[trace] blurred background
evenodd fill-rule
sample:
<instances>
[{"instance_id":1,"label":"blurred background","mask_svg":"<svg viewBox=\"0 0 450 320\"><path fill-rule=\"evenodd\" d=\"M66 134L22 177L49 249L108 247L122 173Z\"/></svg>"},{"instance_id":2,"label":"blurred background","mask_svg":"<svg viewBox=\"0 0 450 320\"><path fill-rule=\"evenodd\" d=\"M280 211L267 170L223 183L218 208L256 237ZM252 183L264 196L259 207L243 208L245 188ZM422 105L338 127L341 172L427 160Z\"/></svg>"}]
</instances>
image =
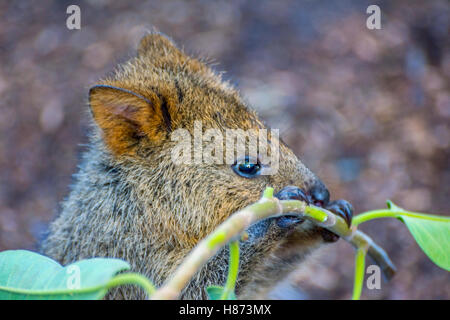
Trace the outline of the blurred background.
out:
<instances>
[{"instance_id":1,"label":"blurred background","mask_svg":"<svg viewBox=\"0 0 450 320\"><path fill-rule=\"evenodd\" d=\"M386 198L409 210L446 215L450 213L449 189L450 181L450 98L449 1L394 1L288 1L78 1L0 1L0 250L24 248L34 250L38 239L58 210L60 201L65 197L86 139L87 120L87 88L117 65L134 55L139 38L153 26L170 36L189 53L200 54L214 61L216 71L226 71L225 77L238 86L246 99L272 127L279 128L282 137L308 166L327 184L333 198L345 198L353 204L356 212L385 207ZM363 299L450 299L450 275L427 259L401 222L387 219L368 223L361 228L387 250L400 271L390 283L383 283L380 290L363 290ZM353 276L353 250L344 240L325 248L314 257L317 264L305 266L303 272L297 272L271 294L273 298L348 299L351 295ZM366 29L366 9L372 3L381 7L382 30ZM81 30L68 30L66 8L73 3L81 7Z\"/></svg>"}]
</instances>

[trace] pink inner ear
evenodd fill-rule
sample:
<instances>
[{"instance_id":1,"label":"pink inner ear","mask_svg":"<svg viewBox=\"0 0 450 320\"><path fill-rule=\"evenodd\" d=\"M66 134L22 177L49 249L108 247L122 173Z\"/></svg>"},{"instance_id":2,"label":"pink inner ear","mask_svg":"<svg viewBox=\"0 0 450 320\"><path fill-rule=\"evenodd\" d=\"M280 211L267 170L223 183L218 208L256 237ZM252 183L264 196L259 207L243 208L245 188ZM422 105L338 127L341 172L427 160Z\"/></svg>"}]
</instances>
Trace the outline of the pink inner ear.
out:
<instances>
[{"instance_id":1,"label":"pink inner ear","mask_svg":"<svg viewBox=\"0 0 450 320\"><path fill-rule=\"evenodd\" d=\"M119 106L111 108L112 113L116 115L119 115L131 120L135 120L138 112L138 107L131 105L119 105Z\"/></svg>"},{"instance_id":2,"label":"pink inner ear","mask_svg":"<svg viewBox=\"0 0 450 320\"><path fill-rule=\"evenodd\" d=\"M130 90L118 87L107 85L96 85L90 89L90 98L93 91L97 89L106 90L106 92L110 94L105 96L101 95L100 98L103 106L108 109L111 113L115 115L119 115L132 120L136 119L136 116L139 111L139 106L131 104L127 104L123 102L120 102L120 96L117 96L116 93L120 94L127 95L128 98L132 97L133 99L138 98L138 101L147 103L150 106L152 106L152 102L146 98L141 95ZM113 94L113 96L110 95ZM140 103L136 102L138 104Z\"/></svg>"}]
</instances>

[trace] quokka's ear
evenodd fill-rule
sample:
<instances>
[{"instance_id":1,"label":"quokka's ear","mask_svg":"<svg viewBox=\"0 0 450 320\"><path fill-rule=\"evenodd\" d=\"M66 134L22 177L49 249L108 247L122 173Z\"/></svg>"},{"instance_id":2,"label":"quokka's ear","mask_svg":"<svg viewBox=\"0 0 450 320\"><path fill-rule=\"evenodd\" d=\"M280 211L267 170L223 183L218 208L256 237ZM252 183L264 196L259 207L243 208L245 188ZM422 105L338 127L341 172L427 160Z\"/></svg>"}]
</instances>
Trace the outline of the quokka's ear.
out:
<instances>
[{"instance_id":1,"label":"quokka's ear","mask_svg":"<svg viewBox=\"0 0 450 320\"><path fill-rule=\"evenodd\" d=\"M144 137L152 144L157 145L163 143L172 129L172 115L176 113L176 104L171 100L152 92L145 92L145 96L124 88L108 85L96 85L89 90L89 102L94 119L102 131L104 140L109 149L116 155L133 154L136 148Z\"/></svg>"},{"instance_id":2,"label":"quokka's ear","mask_svg":"<svg viewBox=\"0 0 450 320\"><path fill-rule=\"evenodd\" d=\"M154 32L146 35L142 38L138 47L138 56L146 60L151 64L165 69L177 67L181 67L189 69L192 72L198 72L211 77L212 72L206 65L198 60L188 56L174 44L170 38L158 32Z\"/></svg>"},{"instance_id":3,"label":"quokka's ear","mask_svg":"<svg viewBox=\"0 0 450 320\"><path fill-rule=\"evenodd\" d=\"M174 56L183 57L184 55L168 37L160 33L153 32L144 36L140 41L138 48L138 56L152 55L160 57L169 56Z\"/></svg>"}]
</instances>

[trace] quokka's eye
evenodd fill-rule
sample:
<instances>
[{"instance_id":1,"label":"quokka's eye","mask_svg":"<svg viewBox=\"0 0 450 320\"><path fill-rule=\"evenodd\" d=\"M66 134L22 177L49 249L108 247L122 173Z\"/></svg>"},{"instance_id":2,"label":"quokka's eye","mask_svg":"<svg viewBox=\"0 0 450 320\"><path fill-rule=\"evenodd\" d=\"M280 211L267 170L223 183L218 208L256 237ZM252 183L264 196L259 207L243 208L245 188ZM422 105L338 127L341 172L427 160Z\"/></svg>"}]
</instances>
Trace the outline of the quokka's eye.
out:
<instances>
[{"instance_id":1,"label":"quokka's eye","mask_svg":"<svg viewBox=\"0 0 450 320\"><path fill-rule=\"evenodd\" d=\"M253 178L259 175L261 168L259 161L252 161L247 157L244 159L236 162L232 167L234 171L234 172L243 177L248 178Z\"/></svg>"}]
</instances>

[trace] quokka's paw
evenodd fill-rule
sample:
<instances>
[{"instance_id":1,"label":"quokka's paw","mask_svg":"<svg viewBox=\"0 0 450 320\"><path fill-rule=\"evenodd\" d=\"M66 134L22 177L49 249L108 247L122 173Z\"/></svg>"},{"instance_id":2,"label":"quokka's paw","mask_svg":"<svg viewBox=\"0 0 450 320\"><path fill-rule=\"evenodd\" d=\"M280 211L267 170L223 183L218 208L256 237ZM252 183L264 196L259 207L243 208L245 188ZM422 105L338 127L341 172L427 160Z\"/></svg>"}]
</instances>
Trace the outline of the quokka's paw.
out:
<instances>
[{"instance_id":1,"label":"quokka's paw","mask_svg":"<svg viewBox=\"0 0 450 320\"><path fill-rule=\"evenodd\" d=\"M284 188L274 196L281 200L300 200L326 209L342 217L350 228L353 214L353 207L347 200L341 200L329 201L329 191L321 184L317 184L306 192L298 187L292 186L288 186ZM297 216L287 216L289 215L277 218L277 223L279 227L286 228L295 226L305 221ZM321 228L320 233L325 242L334 242L338 240L339 236L326 229Z\"/></svg>"},{"instance_id":2,"label":"quokka's paw","mask_svg":"<svg viewBox=\"0 0 450 320\"><path fill-rule=\"evenodd\" d=\"M342 217L346 222L349 228L351 225L353 214L353 207L348 201L340 199L340 200L331 201L325 208L326 209Z\"/></svg>"},{"instance_id":3,"label":"quokka's paw","mask_svg":"<svg viewBox=\"0 0 450 320\"><path fill-rule=\"evenodd\" d=\"M342 217L350 228L352 220L353 212L353 207L348 201L340 199L342 200L337 200L329 202L324 208ZM339 240L339 236L330 231L324 228L321 233L323 239L327 242L335 242Z\"/></svg>"}]
</instances>

